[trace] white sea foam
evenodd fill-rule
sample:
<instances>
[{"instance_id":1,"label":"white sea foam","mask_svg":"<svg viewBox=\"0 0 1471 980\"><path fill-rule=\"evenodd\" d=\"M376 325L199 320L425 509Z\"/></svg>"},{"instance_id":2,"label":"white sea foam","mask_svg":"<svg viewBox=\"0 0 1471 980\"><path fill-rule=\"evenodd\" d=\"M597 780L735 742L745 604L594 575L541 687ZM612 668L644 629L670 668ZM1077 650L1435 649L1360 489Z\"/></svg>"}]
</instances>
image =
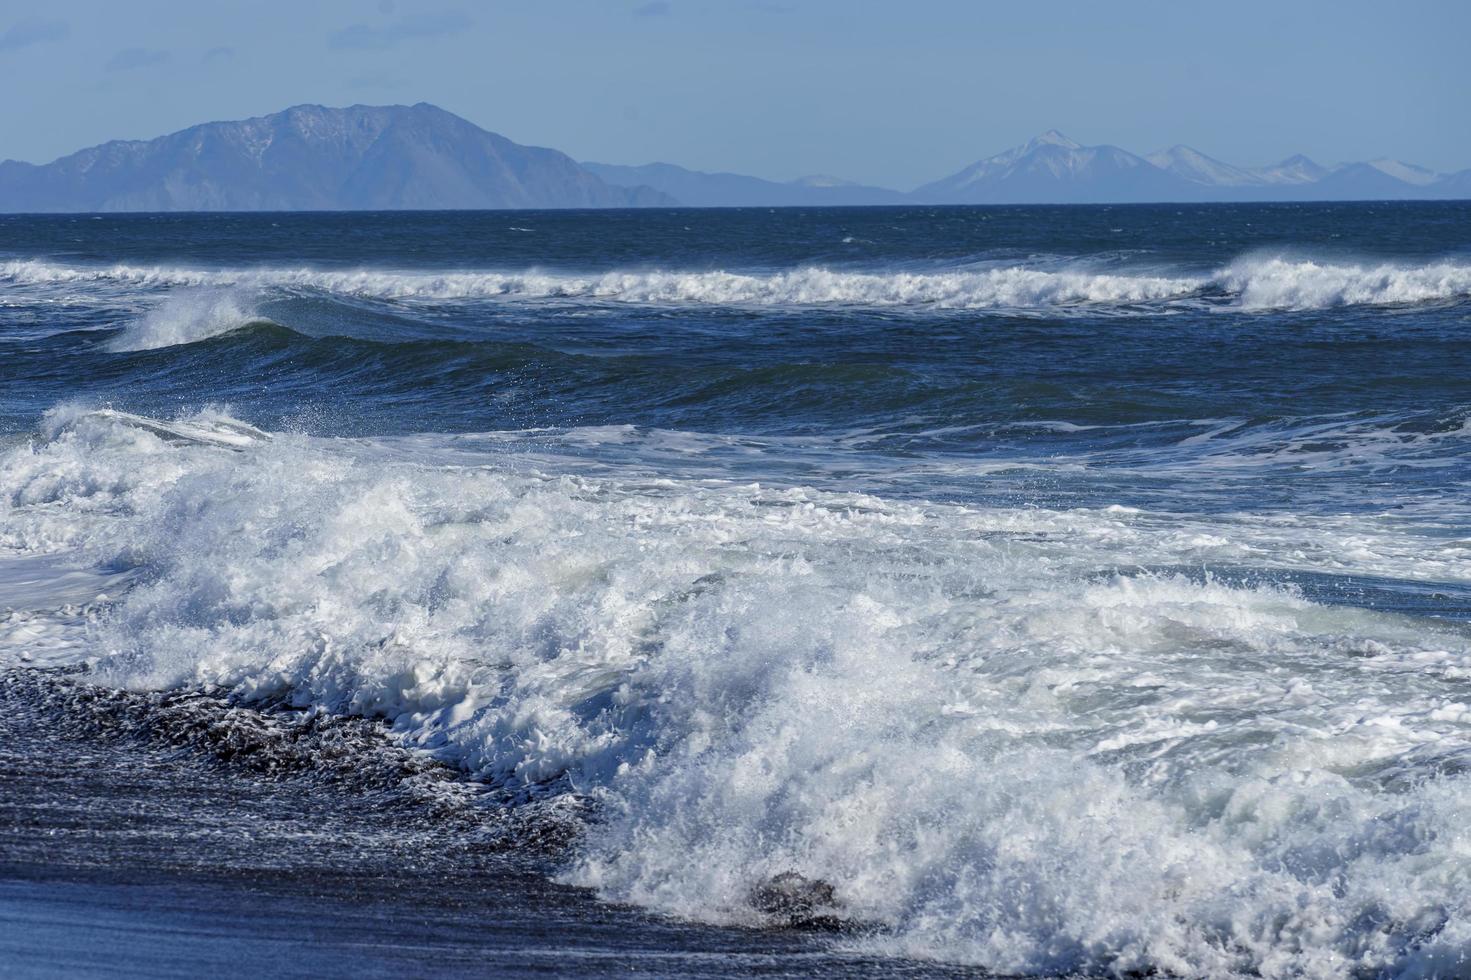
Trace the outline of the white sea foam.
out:
<instances>
[{"instance_id":1,"label":"white sea foam","mask_svg":"<svg viewBox=\"0 0 1471 980\"><path fill-rule=\"evenodd\" d=\"M16 282L46 285L107 282L145 286L221 286L243 284L308 288L367 298L438 300L475 299L568 299L641 304L800 306L810 305L929 306L940 308L1027 308L1084 303L1136 303L1190 294L1202 284L1190 278L1096 274L1083 271L1051 271L1020 267L933 273L875 273L806 268L776 273L642 271L614 272L583 276L532 271L419 273L370 270L343 271L296 269L207 271L165 267L116 266L86 270L27 260L0 265L0 274Z\"/></svg>"},{"instance_id":2,"label":"white sea foam","mask_svg":"<svg viewBox=\"0 0 1471 980\"><path fill-rule=\"evenodd\" d=\"M263 317L253 309L248 299L235 289L210 288L170 293L160 304L128 324L107 346L114 351L142 351L198 342L262 321Z\"/></svg>"},{"instance_id":3,"label":"white sea foam","mask_svg":"<svg viewBox=\"0 0 1471 980\"><path fill-rule=\"evenodd\" d=\"M1270 257L1244 259L1232 264L1217 277L1226 290L1238 296L1240 305L1247 309L1316 309L1341 306L1414 304L1471 297L1471 264L1438 262L1414 266L1387 264L1340 264Z\"/></svg>"},{"instance_id":4,"label":"white sea foam","mask_svg":"<svg viewBox=\"0 0 1471 980\"><path fill-rule=\"evenodd\" d=\"M580 275L559 272L469 271L428 272L306 269L204 270L159 266L70 267L32 260L0 263L0 277L19 284L51 288L109 284L154 288L185 287L229 287L313 289L354 297L402 301L517 300L661 305L786 307L837 306L889 308L1057 310L1069 308L1152 307L1190 301L1204 290L1224 290L1231 306L1247 309L1312 309L1330 306L1415 303L1471 297L1471 266L1445 261L1416 266L1330 264L1280 258L1247 258L1211 275L1101 272L1080 265L1072 269L1012 266L929 271L861 271L808 267L769 273L646 270Z\"/></svg>"},{"instance_id":5,"label":"white sea foam","mask_svg":"<svg viewBox=\"0 0 1471 980\"><path fill-rule=\"evenodd\" d=\"M139 581L96 611L77 644L107 680L138 687L220 684L238 694L389 718L401 737L488 779L515 783L557 779L604 804L566 878L612 897L707 921L756 921L746 897L763 878L790 870L831 883L846 912L880 928L857 944L1023 973L1148 970L1215 976L1450 975L1471 947L1471 921L1463 901L1471 860L1463 831L1471 801L1471 640L1464 629L1362 609L1318 606L1289 591L1168 575L1118 575L1118 567L1199 565L1254 551L1311 569L1326 554L1355 574L1471 580L1471 553L1388 518L1177 518L1125 508L1063 511L971 508L705 480L575 477L447 440L452 466L426 436L405 442L251 436L220 443L210 433L252 431L218 413L168 422L69 409L52 415L45 439L0 457L0 545L16 558L66 554L69 567L132 568ZM5 657L26 640L0 631Z\"/></svg>"}]
</instances>

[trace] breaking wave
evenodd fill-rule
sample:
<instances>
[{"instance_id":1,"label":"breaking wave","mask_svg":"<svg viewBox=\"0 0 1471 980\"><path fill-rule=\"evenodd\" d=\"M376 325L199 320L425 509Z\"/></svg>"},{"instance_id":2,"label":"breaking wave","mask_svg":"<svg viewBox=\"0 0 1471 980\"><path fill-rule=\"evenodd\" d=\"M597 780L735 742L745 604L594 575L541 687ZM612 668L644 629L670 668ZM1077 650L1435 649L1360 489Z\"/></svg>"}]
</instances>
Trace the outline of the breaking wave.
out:
<instances>
[{"instance_id":1,"label":"breaking wave","mask_svg":"<svg viewBox=\"0 0 1471 980\"><path fill-rule=\"evenodd\" d=\"M1404 560L1471 580L1465 551L1416 539L1392 518L1173 518L1120 508L1060 510L968 507L704 479L585 477L418 439L345 440L261 433L219 412L168 420L69 409L52 414L41 439L0 456L0 544L16 555L68 555L78 566L136 570L124 592L95 600L84 623L30 609L27 637L76 631L97 680L136 690L206 690L238 700L389 720L398 739L500 790L572 795L596 804L564 877L610 897L709 922L768 922L751 897L773 880L808 881L845 918L873 928L848 941L902 953L973 962L997 972L1295 976L1447 974L1471 941L1463 894L1471 863L1459 842L1471 802L1471 642L1464 630L1348 606L1319 606L1290 589L1166 573L1119 574L1120 565L1198 567L1242 555L1340 555L1359 573L1417 574Z\"/></svg>"},{"instance_id":2,"label":"breaking wave","mask_svg":"<svg viewBox=\"0 0 1471 980\"><path fill-rule=\"evenodd\" d=\"M1387 264L1338 264L1270 257L1241 259L1217 276L1217 282L1245 308L1254 310L1291 309L1314 309L1360 305L1402 305L1471 298L1471 265L1443 261L1414 266Z\"/></svg>"},{"instance_id":3,"label":"breaking wave","mask_svg":"<svg viewBox=\"0 0 1471 980\"><path fill-rule=\"evenodd\" d=\"M240 293L232 289L216 288L172 293L158 306L126 325L123 330L108 342L107 348L116 352L144 351L197 342L249 327L272 322L256 312Z\"/></svg>"},{"instance_id":4,"label":"breaking wave","mask_svg":"<svg viewBox=\"0 0 1471 980\"><path fill-rule=\"evenodd\" d=\"M772 272L688 271L618 271L581 275L560 272L331 270L306 269L202 270L163 266L70 267L34 260L0 262L0 277L15 283L53 287L94 283L149 287L232 287L309 289L362 298L407 301L500 300L556 300L612 304L786 307L840 306L950 310L1047 310L1120 307L1154 309L1180 302L1207 302L1244 310L1309 309L1351 305L1386 305L1458 300L1471 296L1471 265L1445 261L1413 266L1328 263L1277 257L1248 257L1212 274L1106 273L1080 268L995 267L926 271L861 271L811 267ZM143 329L142 336L173 336L171 327L163 324Z\"/></svg>"},{"instance_id":5,"label":"breaking wave","mask_svg":"<svg viewBox=\"0 0 1471 980\"><path fill-rule=\"evenodd\" d=\"M1104 304L1141 303L1190 294L1201 286L1195 280L1158 276L1101 275L1084 272L1007 268L972 271L871 273L809 268L766 274L656 271L612 272L586 276L535 272L460 272L426 273L364 270L342 271L310 270L208 271L179 268L118 266L85 270L30 261L0 264L0 274L16 282L51 285L94 282L163 287L248 285L305 288L359 297L396 300L519 299L563 299L639 304L794 306L831 305L878 306L929 306L942 309L1028 308L1087 303Z\"/></svg>"}]
</instances>

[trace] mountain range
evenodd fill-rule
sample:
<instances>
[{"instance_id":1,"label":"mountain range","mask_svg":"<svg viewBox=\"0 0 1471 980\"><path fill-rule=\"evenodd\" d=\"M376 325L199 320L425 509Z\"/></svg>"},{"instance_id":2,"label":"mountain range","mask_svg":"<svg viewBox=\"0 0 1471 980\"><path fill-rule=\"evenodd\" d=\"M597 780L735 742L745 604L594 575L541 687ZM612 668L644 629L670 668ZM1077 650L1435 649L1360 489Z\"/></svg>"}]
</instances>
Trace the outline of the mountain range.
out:
<instances>
[{"instance_id":1,"label":"mountain range","mask_svg":"<svg viewBox=\"0 0 1471 980\"><path fill-rule=\"evenodd\" d=\"M558 150L521 145L430 104L407 106L298 107L246 120L201 124L157 139L108 142L42 165L0 161L0 212L339 210L888 205L1426 199L1471 198L1471 170L1442 175L1415 165L1387 159L1325 167L1300 154L1266 167L1233 166L1184 145L1141 156L1112 145L1083 146L1054 130L907 193L817 175L783 183L731 173L706 173L664 163L630 166L576 161Z\"/></svg>"},{"instance_id":2,"label":"mountain range","mask_svg":"<svg viewBox=\"0 0 1471 980\"><path fill-rule=\"evenodd\" d=\"M1299 154L1267 167L1246 167L1225 163L1184 145L1141 156L1112 145L1083 146L1053 129L1022 145L977 162L955 174L916 189L911 197L928 203L1104 203L1149 202L1426 199L1466 197L1471 181L1471 170L1444 176L1414 165L1386 159L1327 168Z\"/></svg>"}]
</instances>

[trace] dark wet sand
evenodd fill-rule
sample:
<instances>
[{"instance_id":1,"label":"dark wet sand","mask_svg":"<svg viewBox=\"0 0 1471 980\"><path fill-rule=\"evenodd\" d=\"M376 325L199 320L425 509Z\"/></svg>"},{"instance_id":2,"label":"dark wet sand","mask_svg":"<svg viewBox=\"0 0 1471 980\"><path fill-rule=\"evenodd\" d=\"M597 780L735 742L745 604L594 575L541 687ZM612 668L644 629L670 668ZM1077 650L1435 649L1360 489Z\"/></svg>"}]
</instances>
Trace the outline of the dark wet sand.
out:
<instances>
[{"instance_id":1,"label":"dark wet sand","mask_svg":"<svg viewBox=\"0 0 1471 980\"><path fill-rule=\"evenodd\" d=\"M495 852L458 827L397 806L371 806L337 786L304 776L270 780L203 756L123 734L83 733L16 694L0 691L0 973L8 977L149 976L417 976L630 975L664 977L747 976L953 976L966 974L923 964L855 958L833 950L830 936L792 931L756 931L693 926L598 902L589 893L547 881L547 858Z\"/></svg>"}]
</instances>

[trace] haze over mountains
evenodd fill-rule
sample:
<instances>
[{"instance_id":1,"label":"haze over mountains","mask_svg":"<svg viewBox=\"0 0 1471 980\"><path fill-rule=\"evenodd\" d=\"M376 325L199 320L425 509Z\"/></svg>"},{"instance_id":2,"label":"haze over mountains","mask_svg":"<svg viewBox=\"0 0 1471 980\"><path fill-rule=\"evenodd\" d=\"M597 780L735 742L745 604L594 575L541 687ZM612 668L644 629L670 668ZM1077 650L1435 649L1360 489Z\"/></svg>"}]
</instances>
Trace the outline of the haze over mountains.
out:
<instances>
[{"instance_id":1,"label":"haze over mountains","mask_svg":"<svg viewBox=\"0 0 1471 980\"><path fill-rule=\"evenodd\" d=\"M110 141L41 166L11 161L0 162L0 212L340 210L586 208L675 204L655 190L609 186L560 151L520 145L434 106L424 103L411 106L294 107L268 116L199 125L150 141Z\"/></svg>"},{"instance_id":2,"label":"haze over mountains","mask_svg":"<svg viewBox=\"0 0 1471 980\"><path fill-rule=\"evenodd\" d=\"M704 173L662 162L635 166L577 162L557 150L523 146L425 102L412 106L297 107L247 120L201 124L154 140L112 141L42 165L8 161L0 162L0 212L345 210L878 205L1438 199L1471 197L1471 169L1444 176L1412 164L1387 159L1325 167L1299 154L1264 168L1224 163L1181 145L1142 156L1112 145L1084 146L1054 130L906 193L819 175L783 183L730 173Z\"/></svg>"},{"instance_id":3,"label":"haze over mountains","mask_svg":"<svg viewBox=\"0 0 1471 980\"><path fill-rule=\"evenodd\" d=\"M1348 164L1330 169L1298 154L1270 166L1254 168L1228 164L1181 144L1143 157L1112 145L1084 146L1052 129L1025 144L980 161L947 178L919 187L911 197L931 203L1114 203L1138 202L1368 200L1461 197L1471 171L1442 176L1420 167L1391 160Z\"/></svg>"},{"instance_id":4,"label":"haze over mountains","mask_svg":"<svg viewBox=\"0 0 1471 980\"><path fill-rule=\"evenodd\" d=\"M656 189L690 207L731 206L800 206L889 205L912 203L908 196L898 191L863 185L828 176L811 176L788 182L778 182L730 173L704 173L665 163L654 163L641 166L625 166L586 162L583 166L610 184L629 187L641 185Z\"/></svg>"}]
</instances>

